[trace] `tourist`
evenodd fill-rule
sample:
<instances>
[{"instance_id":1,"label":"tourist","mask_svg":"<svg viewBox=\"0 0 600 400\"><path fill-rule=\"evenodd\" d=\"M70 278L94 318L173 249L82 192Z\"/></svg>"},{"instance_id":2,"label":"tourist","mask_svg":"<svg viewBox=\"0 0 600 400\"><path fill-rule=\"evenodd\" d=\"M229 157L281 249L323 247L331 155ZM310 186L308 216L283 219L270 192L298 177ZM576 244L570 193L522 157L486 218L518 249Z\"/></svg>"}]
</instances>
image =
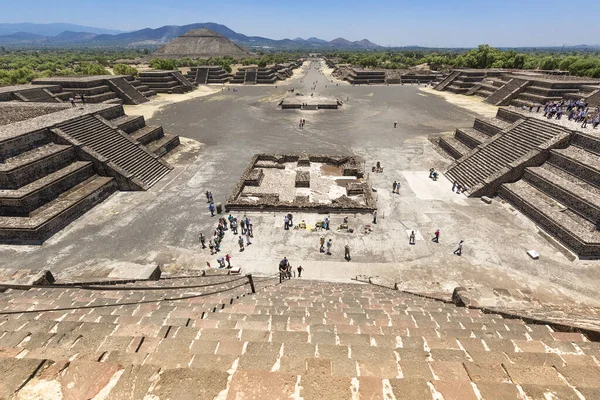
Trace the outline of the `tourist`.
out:
<instances>
[{"instance_id":1,"label":"tourist","mask_svg":"<svg viewBox=\"0 0 600 400\"><path fill-rule=\"evenodd\" d=\"M414 245L415 243L415 233L416 232L412 231L409 237L409 243L410 245Z\"/></svg>"},{"instance_id":2,"label":"tourist","mask_svg":"<svg viewBox=\"0 0 600 400\"><path fill-rule=\"evenodd\" d=\"M220 247L221 239L220 237L216 237L214 238L215 248L215 252L219 252L220 251Z\"/></svg>"},{"instance_id":3,"label":"tourist","mask_svg":"<svg viewBox=\"0 0 600 400\"><path fill-rule=\"evenodd\" d=\"M286 214L284 217L284 230L289 230L289 220Z\"/></svg>"},{"instance_id":4,"label":"tourist","mask_svg":"<svg viewBox=\"0 0 600 400\"><path fill-rule=\"evenodd\" d=\"M287 216L288 218L288 224L289 228L293 228L293 216L290 212Z\"/></svg>"},{"instance_id":5,"label":"tourist","mask_svg":"<svg viewBox=\"0 0 600 400\"><path fill-rule=\"evenodd\" d=\"M325 252L325 247L324 249L325 243L325 238L326 237L322 236L320 238L320 251L321 253Z\"/></svg>"},{"instance_id":6,"label":"tourist","mask_svg":"<svg viewBox=\"0 0 600 400\"><path fill-rule=\"evenodd\" d=\"M199 238L199 240L202 246L202 249L205 249L206 247L205 242L205 238L203 234L204 233L200 233Z\"/></svg>"},{"instance_id":7,"label":"tourist","mask_svg":"<svg viewBox=\"0 0 600 400\"><path fill-rule=\"evenodd\" d=\"M434 236L435 237L431 240L434 241L435 243L439 243L440 230L439 228L435 231Z\"/></svg>"},{"instance_id":8,"label":"tourist","mask_svg":"<svg viewBox=\"0 0 600 400\"><path fill-rule=\"evenodd\" d=\"M325 254L330 255L331 255L332 239L330 238L327 242L327 253Z\"/></svg>"},{"instance_id":9,"label":"tourist","mask_svg":"<svg viewBox=\"0 0 600 400\"><path fill-rule=\"evenodd\" d=\"M465 241L461 240L458 244L458 245L457 249L452 253L460 256L462 255L463 243Z\"/></svg>"},{"instance_id":10,"label":"tourist","mask_svg":"<svg viewBox=\"0 0 600 400\"><path fill-rule=\"evenodd\" d=\"M250 225L250 221L248 217L246 216L245 220L246 228L247 228L246 230L248 231Z\"/></svg>"},{"instance_id":11,"label":"tourist","mask_svg":"<svg viewBox=\"0 0 600 400\"><path fill-rule=\"evenodd\" d=\"M282 277L286 277L289 264L289 262L285 256L280 262L279 265L279 272L284 276Z\"/></svg>"},{"instance_id":12,"label":"tourist","mask_svg":"<svg viewBox=\"0 0 600 400\"><path fill-rule=\"evenodd\" d=\"M593 120L593 129L596 129L597 127L600 123L600 113L597 113Z\"/></svg>"},{"instance_id":13,"label":"tourist","mask_svg":"<svg viewBox=\"0 0 600 400\"><path fill-rule=\"evenodd\" d=\"M70 104L71 102L72 107L76 107L74 98L72 97L70 97L69 100Z\"/></svg>"},{"instance_id":14,"label":"tourist","mask_svg":"<svg viewBox=\"0 0 600 400\"><path fill-rule=\"evenodd\" d=\"M242 237L243 236L239 236L238 242L240 249L240 251L244 251L244 241Z\"/></svg>"},{"instance_id":15,"label":"tourist","mask_svg":"<svg viewBox=\"0 0 600 400\"><path fill-rule=\"evenodd\" d=\"M349 244L346 244L345 247L345 253L344 258L348 261L350 261L351 258L350 253L350 249Z\"/></svg>"},{"instance_id":16,"label":"tourist","mask_svg":"<svg viewBox=\"0 0 600 400\"><path fill-rule=\"evenodd\" d=\"M398 122L396 121L394 121L394 128L398 128L397 127Z\"/></svg>"},{"instance_id":17,"label":"tourist","mask_svg":"<svg viewBox=\"0 0 600 400\"><path fill-rule=\"evenodd\" d=\"M228 252L225 257L225 259L227 262L227 268L231 268L230 259L231 261L231 257Z\"/></svg>"},{"instance_id":18,"label":"tourist","mask_svg":"<svg viewBox=\"0 0 600 400\"><path fill-rule=\"evenodd\" d=\"M212 239L210 242L209 240L209 244L210 254L213 255L214 253L214 245Z\"/></svg>"},{"instance_id":19,"label":"tourist","mask_svg":"<svg viewBox=\"0 0 600 400\"><path fill-rule=\"evenodd\" d=\"M583 122L581 126L582 128L586 128L587 126L587 124L589 119L589 115L586 115L583 120Z\"/></svg>"},{"instance_id":20,"label":"tourist","mask_svg":"<svg viewBox=\"0 0 600 400\"><path fill-rule=\"evenodd\" d=\"M454 192L456 187L457 187L457 182L455 181L453 181L452 191Z\"/></svg>"},{"instance_id":21,"label":"tourist","mask_svg":"<svg viewBox=\"0 0 600 400\"><path fill-rule=\"evenodd\" d=\"M214 217L215 208L213 203L210 203L209 206L209 210L211 214L211 217Z\"/></svg>"},{"instance_id":22,"label":"tourist","mask_svg":"<svg viewBox=\"0 0 600 400\"><path fill-rule=\"evenodd\" d=\"M391 193L396 193L397 182L395 181L394 180L392 187L393 187L393 192Z\"/></svg>"},{"instance_id":23,"label":"tourist","mask_svg":"<svg viewBox=\"0 0 600 400\"><path fill-rule=\"evenodd\" d=\"M84 106L85 104L85 98L83 92L80 96L81 101Z\"/></svg>"},{"instance_id":24,"label":"tourist","mask_svg":"<svg viewBox=\"0 0 600 400\"><path fill-rule=\"evenodd\" d=\"M330 228L330 221L329 217L326 217L325 220L325 227L323 227L327 230L331 229Z\"/></svg>"},{"instance_id":25,"label":"tourist","mask_svg":"<svg viewBox=\"0 0 600 400\"><path fill-rule=\"evenodd\" d=\"M250 223L248 226L247 230L247 234L248 233L250 237L253 237L253 224Z\"/></svg>"},{"instance_id":26,"label":"tourist","mask_svg":"<svg viewBox=\"0 0 600 400\"><path fill-rule=\"evenodd\" d=\"M250 240L250 231L248 228L246 231L246 236L245 234L246 240L246 244L248 247L251 243L252 244Z\"/></svg>"},{"instance_id":27,"label":"tourist","mask_svg":"<svg viewBox=\"0 0 600 400\"><path fill-rule=\"evenodd\" d=\"M373 224L376 224L377 222L377 212L375 209L372 214L373 216Z\"/></svg>"},{"instance_id":28,"label":"tourist","mask_svg":"<svg viewBox=\"0 0 600 400\"><path fill-rule=\"evenodd\" d=\"M298 278L300 278L303 270L303 268L300 264L297 268L298 276Z\"/></svg>"},{"instance_id":29,"label":"tourist","mask_svg":"<svg viewBox=\"0 0 600 400\"><path fill-rule=\"evenodd\" d=\"M213 203L211 202L213 202L213 196L212 192L209 192L209 202Z\"/></svg>"},{"instance_id":30,"label":"tourist","mask_svg":"<svg viewBox=\"0 0 600 400\"><path fill-rule=\"evenodd\" d=\"M430 168L429 173L429 178L431 179L433 176L434 170L435 172L434 168Z\"/></svg>"},{"instance_id":31,"label":"tourist","mask_svg":"<svg viewBox=\"0 0 600 400\"><path fill-rule=\"evenodd\" d=\"M207 203L210 203L210 192L207 190L205 193L207 199Z\"/></svg>"},{"instance_id":32,"label":"tourist","mask_svg":"<svg viewBox=\"0 0 600 400\"><path fill-rule=\"evenodd\" d=\"M233 234L237 235L238 234L237 225L237 220L238 219L234 218L231 223L230 225L233 232Z\"/></svg>"},{"instance_id":33,"label":"tourist","mask_svg":"<svg viewBox=\"0 0 600 400\"><path fill-rule=\"evenodd\" d=\"M244 235L246 231L246 226L245 221L243 218L240 223L241 229L241 234Z\"/></svg>"}]
</instances>

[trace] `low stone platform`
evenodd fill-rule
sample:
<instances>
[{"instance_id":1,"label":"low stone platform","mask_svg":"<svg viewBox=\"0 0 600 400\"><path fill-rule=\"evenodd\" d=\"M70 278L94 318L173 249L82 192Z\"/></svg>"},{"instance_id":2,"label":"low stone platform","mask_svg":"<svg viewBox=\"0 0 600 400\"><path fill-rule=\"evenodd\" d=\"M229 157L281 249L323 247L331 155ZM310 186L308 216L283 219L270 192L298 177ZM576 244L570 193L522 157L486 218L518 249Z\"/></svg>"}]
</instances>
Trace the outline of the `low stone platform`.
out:
<instances>
[{"instance_id":1,"label":"low stone platform","mask_svg":"<svg viewBox=\"0 0 600 400\"><path fill-rule=\"evenodd\" d=\"M310 210L318 212L372 212L376 207L369 183L365 180L362 164L353 156L301 155L278 155L258 154L253 157L226 205L226 210ZM350 192L346 191L349 184L353 184Z\"/></svg>"},{"instance_id":2,"label":"low stone platform","mask_svg":"<svg viewBox=\"0 0 600 400\"><path fill-rule=\"evenodd\" d=\"M280 101L279 106L283 110L295 109L300 110L326 110L337 109L343 105L343 103L340 99L324 96L318 96L298 95L288 94Z\"/></svg>"}]
</instances>

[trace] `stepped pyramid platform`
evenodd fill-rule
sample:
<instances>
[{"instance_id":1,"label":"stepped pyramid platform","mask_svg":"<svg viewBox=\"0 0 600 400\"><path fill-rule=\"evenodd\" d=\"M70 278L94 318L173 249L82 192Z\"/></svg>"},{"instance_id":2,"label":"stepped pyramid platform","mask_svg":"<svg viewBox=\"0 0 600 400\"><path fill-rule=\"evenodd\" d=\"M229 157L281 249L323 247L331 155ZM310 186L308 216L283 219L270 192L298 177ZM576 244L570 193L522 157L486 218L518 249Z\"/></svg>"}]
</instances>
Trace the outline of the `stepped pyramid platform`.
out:
<instances>
[{"instance_id":1,"label":"stepped pyramid platform","mask_svg":"<svg viewBox=\"0 0 600 400\"><path fill-rule=\"evenodd\" d=\"M386 71L364 70L352 68L350 74L343 78L352 84L386 84Z\"/></svg>"},{"instance_id":2,"label":"stepped pyramid platform","mask_svg":"<svg viewBox=\"0 0 600 400\"><path fill-rule=\"evenodd\" d=\"M241 58L252 57L252 54L246 49L236 44L229 39L213 31L203 28L189 31L173 40L153 53L151 57L166 58L192 58L197 59L201 58L222 57L228 56L237 59Z\"/></svg>"},{"instance_id":3,"label":"stepped pyramid platform","mask_svg":"<svg viewBox=\"0 0 600 400\"><path fill-rule=\"evenodd\" d=\"M142 117L126 117L121 105L111 105L89 104L84 107L72 107L68 104L22 103L7 103L0 103L0 113L17 113L15 119L0 127L0 243L37 244L41 243L117 190L147 190L172 169L159 157L178 143L178 137L164 135L161 127L147 127ZM29 112L24 108L29 108L37 112Z\"/></svg>"},{"instance_id":4,"label":"stepped pyramid platform","mask_svg":"<svg viewBox=\"0 0 600 400\"><path fill-rule=\"evenodd\" d=\"M0 88L0 101L10 101L33 102L59 103L63 101L55 95L63 89L58 85L38 85L24 84L26 85L2 86Z\"/></svg>"},{"instance_id":5,"label":"stepped pyramid platform","mask_svg":"<svg viewBox=\"0 0 600 400\"><path fill-rule=\"evenodd\" d=\"M496 194L501 184L518 180L526 167L541 165L548 156L550 149L565 147L569 143L571 132L563 127L525 114L516 113L506 108L499 108L496 119L512 124L488 139L476 130L456 130L462 144L467 142L473 145L482 141L469 151L466 145L462 149L457 147L456 155L468 151L447 168L446 176L451 180L458 183L464 188L468 188L469 196L488 196ZM439 142L453 154L451 146L457 142L456 137L454 141L445 140ZM490 132L495 132L494 128L488 126Z\"/></svg>"},{"instance_id":6,"label":"stepped pyramid platform","mask_svg":"<svg viewBox=\"0 0 600 400\"><path fill-rule=\"evenodd\" d=\"M57 85L61 87L62 91L54 96L67 103L72 96L79 104L80 100L78 95L84 94L86 103L93 104L103 103L106 104L125 104L134 105L141 104L148 101L148 97L156 94L130 75L106 75L104 76L62 77L39 78L32 81L32 85Z\"/></svg>"},{"instance_id":7,"label":"stepped pyramid platform","mask_svg":"<svg viewBox=\"0 0 600 400\"><path fill-rule=\"evenodd\" d=\"M256 294L252 293L247 277L212 276L165 279L107 286L8 288L0 296L0 343L5 374L0 375L0 397L30 398L43 395L50 387L65 398L104 398L237 399L242 398L275 399L301 398L306 399L492 399L556 398L597 399L600 392L600 345L582 333L556 330L555 324L529 324L513 315L508 318L476 308L468 308L375 285L296 280L283 281L253 277Z\"/></svg>"},{"instance_id":8,"label":"stepped pyramid platform","mask_svg":"<svg viewBox=\"0 0 600 400\"><path fill-rule=\"evenodd\" d=\"M153 70L151 71L139 72L139 79L145 87L146 86L153 91L159 93L167 93L171 94L176 93L185 93L195 89L194 84L178 71L158 70Z\"/></svg>"},{"instance_id":9,"label":"stepped pyramid platform","mask_svg":"<svg viewBox=\"0 0 600 400\"><path fill-rule=\"evenodd\" d=\"M199 66L197 67L191 67L186 76L187 80L198 85L205 84L223 84L228 82L230 78L229 74L220 66Z\"/></svg>"}]
</instances>

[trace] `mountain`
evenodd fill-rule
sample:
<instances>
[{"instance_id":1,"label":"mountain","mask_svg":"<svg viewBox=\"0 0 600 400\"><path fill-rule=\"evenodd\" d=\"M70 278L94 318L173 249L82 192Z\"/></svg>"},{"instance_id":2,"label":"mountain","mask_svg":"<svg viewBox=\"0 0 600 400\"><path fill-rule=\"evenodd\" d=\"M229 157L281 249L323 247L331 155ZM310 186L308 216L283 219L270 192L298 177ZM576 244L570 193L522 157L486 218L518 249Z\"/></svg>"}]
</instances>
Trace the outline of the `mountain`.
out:
<instances>
[{"instance_id":1,"label":"mountain","mask_svg":"<svg viewBox=\"0 0 600 400\"><path fill-rule=\"evenodd\" d=\"M55 36L65 31L84 32L89 32L97 34L118 34L123 32L123 31L100 28L90 27L66 23L37 24L33 23L0 23L0 36L10 35L19 32L24 32L51 37Z\"/></svg>"},{"instance_id":2,"label":"mountain","mask_svg":"<svg viewBox=\"0 0 600 400\"><path fill-rule=\"evenodd\" d=\"M100 28L81 27L81 29L66 29L56 33L41 35L37 32L40 25L36 24L18 24L31 26L36 32L25 31L13 34L17 37L6 36L0 36L0 43L16 47L59 47L63 48L76 47L103 47L123 48L127 47L142 48L157 48L166 44L172 40L191 30L203 28L208 29L226 37L236 43L252 50L277 49L292 50L322 50L339 48L352 49L368 49L380 47L365 39L359 42L353 42L340 38L330 42L316 37L311 37L306 40L302 38L276 40L258 36L249 36L236 32L224 25L209 22L190 24L181 26L169 25L154 29L148 28L135 31L114 34L98 33L100 31L107 31ZM44 28L68 25L73 26L68 24L49 24L43 26ZM0 33L6 25L16 25L14 24L0 24ZM30 37L25 37L27 33L35 35Z\"/></svg>"}]
</instances>

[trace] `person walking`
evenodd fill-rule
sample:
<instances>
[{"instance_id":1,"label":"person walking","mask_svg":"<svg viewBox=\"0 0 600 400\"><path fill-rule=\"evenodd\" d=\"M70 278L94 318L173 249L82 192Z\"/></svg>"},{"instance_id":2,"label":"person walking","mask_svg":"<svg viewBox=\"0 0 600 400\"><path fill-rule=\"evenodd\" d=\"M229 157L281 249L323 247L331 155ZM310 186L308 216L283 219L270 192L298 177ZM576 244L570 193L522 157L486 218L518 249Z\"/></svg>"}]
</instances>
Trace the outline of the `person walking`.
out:
<instances>
[{"instance_id":1,"label":"person walking","mask_svg":"<svg viewBox=\"0 0 600 400\"><path fill-rule=\"evenodd\" d=\"M326 217L325 220L325 229L328 230L330 229L329 223L330 225L330 221L329 217Z\"/></svg>"},{"instance_id":2,"label":"person walking","mask_svg":"<svg viewBox=\"0 0 600 400\"><path fill-rule=\"evenodd\" d=\"M457 182L455 181L453 181L452 191L454 192L457 186Z\"/></svg>"},{"instance_id":3,"label":"person walking","mask_svg":"<svg viewBox=\"0 0 600 400\"><path fill-rule=\"evenodd\" d=\"M297 268L298 275L298 279L299 277L300 279L302 274L303 268L300 264Z\"/></svg>"},{"instance_id":4,"label":"person walking","mask_svg":"<svg viewBox=\"0 0 600 400\"><path fill-rule=\"evenodd\" d=\"M214 253L214 245L212 239L210 242L209 240L209 244L210 254L213 255Z\"/></svg>"},{"instance_id":5,"label":"person walking","mask_svg":"<svg viewBox=\"0 0 600 400\"><path fill-rule=\"evenodd\" d=\"M439 243L440 230L439 228L435 231L433 240L435 243Z\"/></svg>"},{"instance_id":6,"label":"person walking","mask_svg":"<svg viewBox=\"0 0 600 400\"><path fill-rule=\"evenodd\" d=\"M372 215L373 215L373 224L376 224L377 222L377 211L375 210Z\"/></svg>"},{"instance_id":7,"label":"person walking","mask_svg":"<svg viewBox=\"0 0 600 400\"><path fill-rule=\"evenodd\" d=\"M76 107L74 98L72 97L70 97L69 100L70 104L71 102L72 107Z\"/></svg>"},{"instance_id":8,"label":"person walking","mask_svg":"<svg viewBox=\"0 0 600 400\"><path fill-rule=\"evenodd\" d=\"M209 210L211 214L211 217L214 217L215 208L213 203L211 202L209 205Z\"/></svg>"},{"instance_id":9,"label":"person walking","mask_svg":"<svg viewBox=\"0 0 600 400\"><path fill-rule=\"evenodd\" d=\"M247 231L250 237L253 237L253 224L250 223L247 228Z\"/></svg>"},{"instance_id":10,"label":"person walking","mask_svg":"<svg viewBox=\"0 0 600 400\"><path fill-rule=\"evenodd\" d=\"M409 243L410 245L414 245L415 243L415 232L413 231L411 231L411 233L409 237Z\"/></svg>"},{"instance_id":11,"label":"person walking","mask_svg":"<svg viewBox=\"0 0 600 400\"><path fill-rule=\"evenodd\" d=\"M284 230L289 230L289 220L286 214L284 217Z\"/></svg>"},{"instance_id":12,"label":"person walking","mask_svg":"<svg viewBox=\"0 0 600 400\"><path fill-rule=\"evenodd\" d=\"M237 235L238 234L237 225L237 219L235 218L231 221L230 226L232 230L233 234Z\"/></svg>"},{"instance_id":13,"label":"person walking","mask_svg":"<svg viewBox=\"0 0 600 400\"><path fill-rule=\"evenodd\" d=\"M344 258L348 261L350 261L351 258L350 253L350 248L349 244L346 244L345 247L345 253Z\"/></svg>"},{"instance_id":14,"label":"person walking","mask_svg":"<svg viewBox=\"0 0 600 400\"><path fill-rule=\"evenodd\" d=\"M396 127L397 129L397 125L399 123L396 121L395 120L393 125L395 129Z\"/></svg>"},{"instance_id":15,"label":"person walking","mask_svg":"<svg viewBox=\"0 0 600 400\"><path fill-rule=\"evenodd\" d=\"M84 93L81 93L80 98L83 105L85 105L85 97Z\"/></svg>"},{"instance_id":16,"label":"person walking","mask_svg":"<svg viewBox=\"0 0 600 400\"><path fill-rule=\"evenodd\" d=\"M244 251L244 241L242 237L243 236L239 236L238 242L240 249L240 251Z\"/></svg>"},{"instance_id":17,"label":"person walking","mask_svg":"<svg viewBox=\"0 0 600 400\"><path fill-rule=\"evenodd\" d=\"M396 193L397 182L395 181L394 181L392 186L393 188L393 189L392 193Z\"/></svg>"},{"instance_id":18,"label":"person walking","mask_svg":"<svg viewBox=\"0 0 600 400\"><path fill-rule=\"evenodd\" d=\"M246 245L248 246L253 243L250 240L250 231L248 228L246 231Z\"/></svg>"},{"instance_id":19,"label":"person walking","mask_svg":"<svg viewBox=\"0 0 600 400\"><path fill-rule=\"evenodd\" d=\"M330 255L331 255L332 239L329 239L327 242L327 253L325 254Z\"/></svg>"},{"instance_id":20,"label":"person walking","mask_svg":"<svg viewBox=\"0 0 600 400\"><path fill-rule=\"evenodd\" d=\"M325 252L325 240L324 236L321 236L320 239L320 251L321 253Z\"/></svg>"},{"instance_id":21,"label":"person walking","mask_svg":"<svg viewBox=\"0 0 600 400\"><path fill-rule=\"evenodd\" d=\"M204 233L200 233L199 238L199 240L202 246L202 249L205 249L206 247L205 242L205 238L203 234Z\"/></svg>"},{"instance_id":22,"label":"person walking","mask_svg":"<svg viewBox=\"0 0 600 400\"><path fill-rule=\"evenodd\" d=\"M462 255L463 243L465 241L461 240L458 244L458 245L457 249L452 253L460 256Z\"/></svg>"},{"instance_id":23,"label":"person walking","mask_svg":"<svg viewBox=\"0 0 600 400\"><path fill-rule=\"evenodd\" d=\"M227 268L231 268L230 259L231 261L231 257L228 252L225 257L225 259L227 263Z\"/></svg>"},{"instance_id":24,"label":"person walking","mask_svg":"<svg viewBox=\"0 0 600 400\"><path fill-rule=\"evenodd\" d=\"M240 223L241 229L241 234L244 235L246 231L246 225L244 219L242 219Z\"/></svg>"}]
</instances>

